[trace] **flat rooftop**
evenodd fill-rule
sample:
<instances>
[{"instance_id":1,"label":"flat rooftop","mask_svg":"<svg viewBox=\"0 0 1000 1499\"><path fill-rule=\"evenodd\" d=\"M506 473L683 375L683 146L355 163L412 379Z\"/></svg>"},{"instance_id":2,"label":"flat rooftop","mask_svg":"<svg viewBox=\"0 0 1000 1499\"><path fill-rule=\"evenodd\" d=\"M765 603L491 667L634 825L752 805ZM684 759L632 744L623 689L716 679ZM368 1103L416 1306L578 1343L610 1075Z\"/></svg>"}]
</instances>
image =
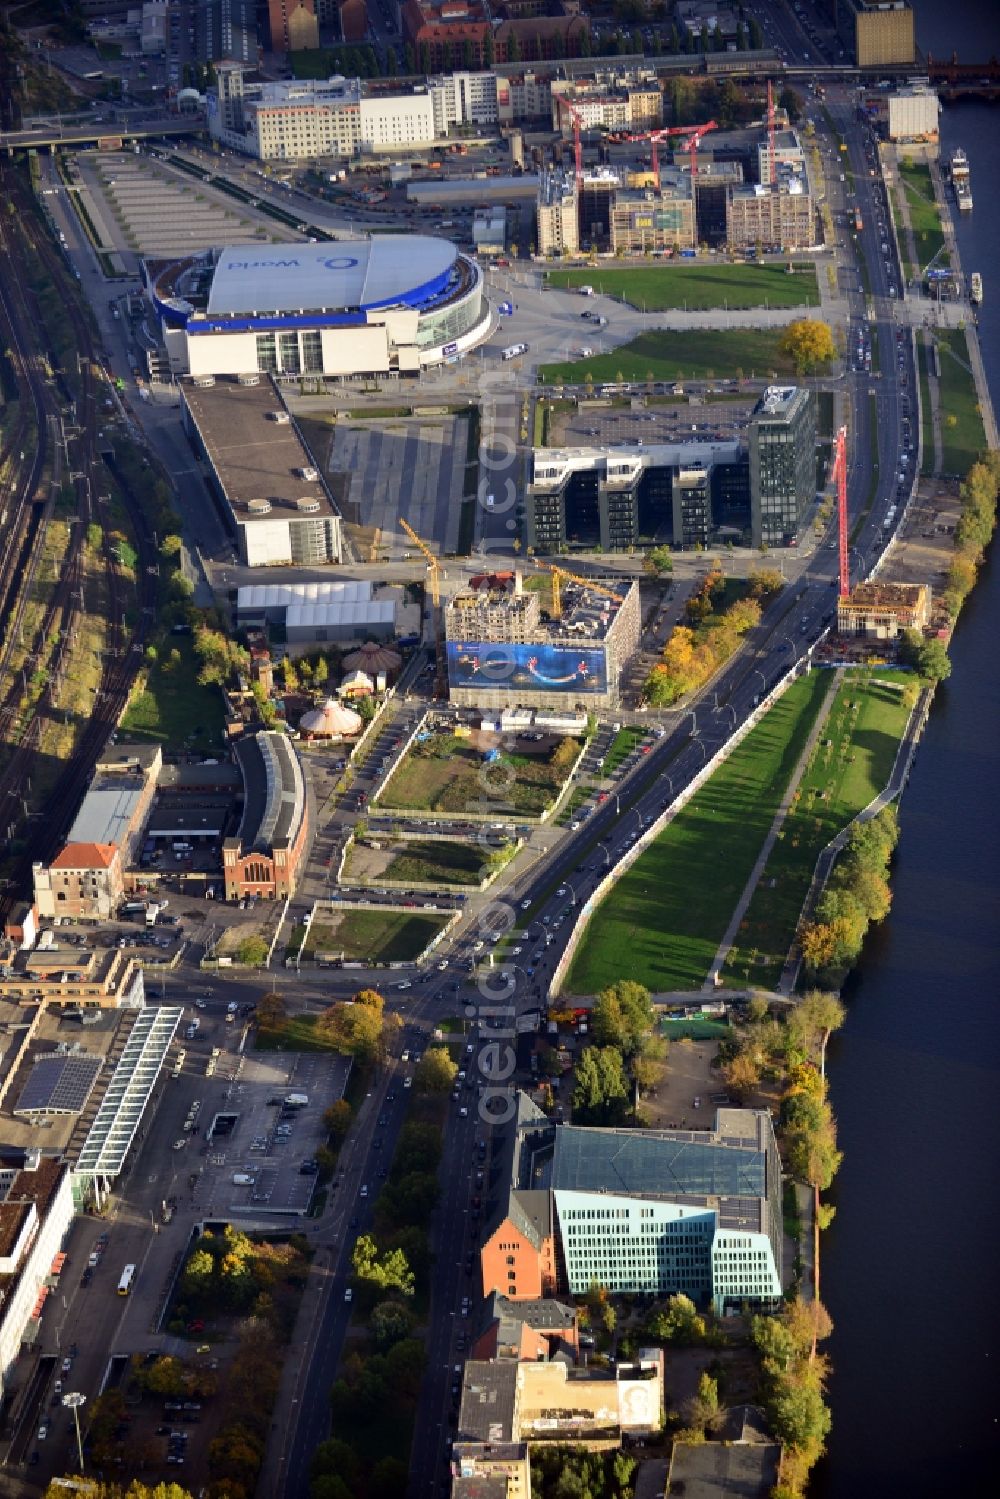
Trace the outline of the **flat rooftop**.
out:
<instances>
[{"instance_id":1,"label":"flat rooftop","mask_svg":"<svg viewBox=\"0 0 1000 1499\"><path fill-rule=\"evenodd\" d=\"M130 824L143 793L143 783L120 780L116 783L95 785L88 791L67 837L67 843L96 844L121 847L125 841Z\"/></svg>"},{"instance_id":2,"label":"flat rooftop","mask_svg":"<svg viewBox=\"0 0 1000 1499\"><path fill-rule=\"evenodd\" d=\"M631 588L637 585L627 579L594 580L598 587L587 587L563 578L560 582L561 612L557 618L540 618L532 625L533 637L542 640L571 640L579 644L598 643L606 639ZM482 616L483 620L496 611L527 615L529 619L535 608L534 590L515 591L513 575L497 574L471 578L469 586L454 596L448 607L449 638L472 638L477 616ZM469 625L469 629L458 628L464 624Z\"/></svg>"},{"instance_id":3,"label":"flat rooftop","mask_svg":"<svg viewBox=\"0 0 1000 1499\"><path fill-rule=\"evenodd\" d=\"M262 377L257 385L242 384L234 377L217 377L211 386L199 385L189 379L181 382L182 398L194 422L226 499L240 524L321 516L340 515L319 477L304 479L302 470L318 471L293 422L274 421L272 413L286 415L278 391L269 377Z\"/></svg>"},{"instance_id":4,"label":"flat rooftop","mask_svg":"<svg viewBox=\"0 0 1000 1499\"><path fill-rule=\"evenodd\" d=\"M849 598L838 601L838 608L870 610L898 608L908 610L917 608L928 585L899 583L889 581L873 580L859 583L852 589Z\"/></svg>"}]
</instances>

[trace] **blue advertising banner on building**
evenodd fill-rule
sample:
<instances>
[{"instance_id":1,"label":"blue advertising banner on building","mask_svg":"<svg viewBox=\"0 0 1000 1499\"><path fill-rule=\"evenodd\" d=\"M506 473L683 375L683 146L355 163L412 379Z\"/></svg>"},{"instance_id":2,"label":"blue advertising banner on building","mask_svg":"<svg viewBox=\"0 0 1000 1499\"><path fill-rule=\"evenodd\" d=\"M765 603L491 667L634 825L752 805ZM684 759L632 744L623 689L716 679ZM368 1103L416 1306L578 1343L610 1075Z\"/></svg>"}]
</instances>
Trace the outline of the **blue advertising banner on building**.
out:
<instances>
[{"instance_id":1,"label":"blue advertising banner on building","mask_svg":"<svg viewBox=\"0 0 1000 1499\"><path fill-rule=\"evenodd\" d=\"M451 688L490 688L505 687L511 690L562 692L575 696L604 693L608 690L605 653L603 649L539 643L497 644L449 641L447 645L448 678Z\"/></svg>"}]
</instances>

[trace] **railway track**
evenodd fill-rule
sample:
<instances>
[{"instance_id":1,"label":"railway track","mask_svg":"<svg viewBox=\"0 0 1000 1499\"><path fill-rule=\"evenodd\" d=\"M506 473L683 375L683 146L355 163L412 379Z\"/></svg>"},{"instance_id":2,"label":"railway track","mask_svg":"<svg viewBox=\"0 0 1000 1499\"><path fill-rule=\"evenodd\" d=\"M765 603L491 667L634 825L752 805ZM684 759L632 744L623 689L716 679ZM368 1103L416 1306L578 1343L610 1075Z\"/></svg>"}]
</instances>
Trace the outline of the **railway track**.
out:
<instances>
[{"instance_id":1,"label":"railway track","mask_svg":"<svg viewBox=\"0 0 1000 1499\"><path fill-rule=\"evenodd\" d=\"M98 451L99 389L97 347L74 284L40 222L29 187L10 167L0 170L0 192L14 207L0 234L0 313L21 395L21 415L0 456L17 469L10 505L0 524L0 741L13 747L0 772L0 828L9 832L27 811L27 796L45 722L58 708L58 695L75 637L88 611L85 546L88 525L96 518L97 497L110 472ZM132 588L107 534L102 531L104 605L107 632L100 683L90 716L78 736L73 755L51 791L45 817L31 833L28 848L16 863L6 894L0 894L0 913L4 913L30 876L31 861L49 857L59 845L92 772L94 762L123 713L156 610L155 539L141 506L120 473L112 471L131 523L136 543L136 623L128 623ZM26 608L35 584L55 498L38 493L48 466L58 457L49 430L70 400L75 400L76 417L70 470L76 502L69 543L41 620L28 644L20 640ZM42 378L43 361L54 368L51 351L42 346L41 319L31 311L27 269L30 258L42 266L60 294L62 310L71 325L79 370L79 389L74 395L63 377ZM23 708L29 669L44 665L49 676L35 702ZM21 446L34 418L38 439L29 452ZM10 670L16 645L26 652L15 677Z\"/></svg>"}]
</instances>

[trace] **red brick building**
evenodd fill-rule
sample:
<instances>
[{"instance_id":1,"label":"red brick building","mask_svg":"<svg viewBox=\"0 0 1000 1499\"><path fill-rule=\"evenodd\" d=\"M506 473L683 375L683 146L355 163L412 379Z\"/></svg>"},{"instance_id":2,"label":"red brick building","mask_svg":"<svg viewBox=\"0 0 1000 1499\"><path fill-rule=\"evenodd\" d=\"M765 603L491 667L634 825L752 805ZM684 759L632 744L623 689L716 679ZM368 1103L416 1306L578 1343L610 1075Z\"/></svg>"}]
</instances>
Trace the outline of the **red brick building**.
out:
<instances>
[{"instance_id":1,"label":"red brick building","mask_svg":"<svg viewBox=\"0 0 1000 1499\"><path fill-rule=\"evenodd\" d=\"M319 34L315 0L268 0L268 16L271 50L282 53L317 48L319 44Z\"/></svg>"},{"instance_id":2,"label":"red brick building","mask_svg":"<svg viewBox=\"0 0 1000 1499\"><path fill-rule=\"evenodd\" d=\"M402 9L404 39L414 50L416 68L434 71L469 67L484 68L492 62L501 63L581 56L584 37L590 38L590 19L560 7L560 14L519 14L492 28L480 0L407 0ZM556 8L550 3L537 9Z\"/></svg>"},{"instance_id":3,"label":"red brick building","mask_svg":"<svg viewBox=\"0 0 1000 1499\"><path fill-rule=\"evenodd\" d=\"M223 842L223 866L226 900L236 900L251 894L263 899L283 899L293 893L308 837L308 813L303 772L294 749L286 736L276 733L259 733L237 738L234 748L244 780L244 806L238 834Z\"/></svg>"}]
</instances>

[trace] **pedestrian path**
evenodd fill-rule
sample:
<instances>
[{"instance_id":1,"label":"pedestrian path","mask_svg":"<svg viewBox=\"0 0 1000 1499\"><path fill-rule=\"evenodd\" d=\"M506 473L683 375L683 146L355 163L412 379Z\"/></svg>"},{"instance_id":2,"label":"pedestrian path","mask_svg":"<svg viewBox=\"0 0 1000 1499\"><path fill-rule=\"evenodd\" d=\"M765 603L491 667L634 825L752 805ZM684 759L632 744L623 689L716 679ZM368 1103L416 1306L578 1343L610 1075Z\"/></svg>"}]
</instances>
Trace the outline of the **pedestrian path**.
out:
<instances>
[{"instance_id":1,"label":"pedestrian path","mask_svg":"<svg viewBox=\"0 0 1000 1499\"><path fill-rule=\"evenodd\" d=\"M835 697L840 685L839 673L833 672L820 710L790 779L754 866L738 901L732 917L713 960L702 992L715 992L715 975L720 973L736 940L740 927L803 776L807 769L820 736L824 729Z\"/></svg>"}]
</instances>

